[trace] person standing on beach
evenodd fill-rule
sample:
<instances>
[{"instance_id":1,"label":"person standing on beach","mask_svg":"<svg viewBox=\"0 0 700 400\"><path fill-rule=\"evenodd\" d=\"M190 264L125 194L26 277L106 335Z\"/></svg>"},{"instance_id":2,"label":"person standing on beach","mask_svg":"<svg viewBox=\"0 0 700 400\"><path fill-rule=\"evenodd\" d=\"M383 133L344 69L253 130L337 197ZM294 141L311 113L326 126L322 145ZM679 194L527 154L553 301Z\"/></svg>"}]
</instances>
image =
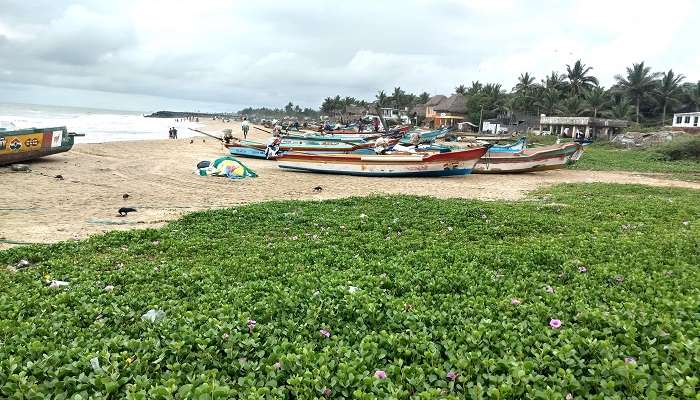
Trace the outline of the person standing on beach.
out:
<instances>
[{"instance_id":1,"label":"person standing on beach","mask_svg":"<svg viewBox=\"0 0 700 400\"><path fill-rule=\"evenodd\" d=\"M173 139L177 139L177 129L174 127L172 127L172 137Z\"/></svg>"},{"instance_id":2,"label":"person standing on beach","mask_svg":"<svg viewBox=\"0 0 700 400\"><path fill-rule=\"evenodd\" d=\"M244 117L241 125L243 133L244 139L246 139L250 127L250 123L248 122L247 117Z\"/></svg>"}]
</instances>

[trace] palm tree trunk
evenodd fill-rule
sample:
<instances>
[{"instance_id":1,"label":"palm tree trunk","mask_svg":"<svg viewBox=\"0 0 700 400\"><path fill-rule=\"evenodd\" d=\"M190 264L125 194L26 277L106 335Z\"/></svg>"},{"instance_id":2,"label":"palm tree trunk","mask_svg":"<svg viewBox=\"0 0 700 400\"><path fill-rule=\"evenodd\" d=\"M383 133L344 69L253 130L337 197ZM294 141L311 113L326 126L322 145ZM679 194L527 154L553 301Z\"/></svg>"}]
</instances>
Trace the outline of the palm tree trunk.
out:
<instances>
[{"instance_id":1,"label":"palm tree trunk","mask_svg":"<svg viewBox=\"0 0 700 400\"><path fill-rule=\"evenodd\" d=\"M640 96L637 96L636 103L636 123L639 124L639 118L640 100Z\"/></svg>"},{"instance_id":2,"label":"palm tree trunk","mask_svg":"<svg viewBox=\"0 0 700 400\"><path fill-rule=\"evenodd\" d=\"M667 102L668 101L664 100L662 116L662 123L661 125L662 127L665 126L666 112L667 106Z\"/></svg>"},{"instance_id":3,"label":"palm tree trunk","mask_svg":"<svg viewBox=\"0 0 700 400\"><path fill-rule=\"evenodd\" d=\"M594 108L594 118L597 118L597 108L598 107Z\"/></svg>"}]
</instances>

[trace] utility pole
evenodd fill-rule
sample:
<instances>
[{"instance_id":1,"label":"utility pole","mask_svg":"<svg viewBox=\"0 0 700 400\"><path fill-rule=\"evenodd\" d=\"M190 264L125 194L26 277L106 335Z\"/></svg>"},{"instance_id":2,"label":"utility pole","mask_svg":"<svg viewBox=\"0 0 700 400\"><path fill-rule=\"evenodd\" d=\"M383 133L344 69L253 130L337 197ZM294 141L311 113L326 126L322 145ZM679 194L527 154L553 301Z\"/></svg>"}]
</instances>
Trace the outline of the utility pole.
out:
<instances>
[{"instance_id":1,"label":"utility pole","mask_svg":"<svg viewBox=\"0 0 700 400\"><path fill-rule=\"evenodd\" d=\"M483 106L482 104L480 112L479 129L479 133L483 132L482 131L483 112Z\"/></svg>"}]
</instances>

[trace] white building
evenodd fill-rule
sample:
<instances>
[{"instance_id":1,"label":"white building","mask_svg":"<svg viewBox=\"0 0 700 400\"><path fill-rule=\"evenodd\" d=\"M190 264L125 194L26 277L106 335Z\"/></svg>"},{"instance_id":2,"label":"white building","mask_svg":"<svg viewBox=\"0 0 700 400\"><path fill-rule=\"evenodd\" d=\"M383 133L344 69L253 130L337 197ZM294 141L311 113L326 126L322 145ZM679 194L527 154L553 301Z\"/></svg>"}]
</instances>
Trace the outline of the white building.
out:
<instances>
[{"instance_id":1,"label":"white building","mask_svg":"<svg viewBox=\"0 0 700 400\"><path fill-rule=\"evenodd\" d=\"M700 127L700 112L693 112L691 113L678 113L674 114L673 121L673 128L696 128Z\"/></svg>"}]
</instances>

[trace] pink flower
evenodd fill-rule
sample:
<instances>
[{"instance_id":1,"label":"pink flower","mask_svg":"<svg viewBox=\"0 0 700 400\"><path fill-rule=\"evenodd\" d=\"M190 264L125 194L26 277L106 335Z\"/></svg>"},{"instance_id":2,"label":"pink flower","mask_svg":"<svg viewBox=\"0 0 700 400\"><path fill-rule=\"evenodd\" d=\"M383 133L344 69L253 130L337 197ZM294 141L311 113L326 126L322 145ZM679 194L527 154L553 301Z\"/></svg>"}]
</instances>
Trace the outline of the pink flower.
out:
<instances>
[{"instance_id":1,"label":"pink flower","mask_svg":"<svg viewBox=\"0 0 700 400\"><path fill-rule=\"evenodd\" d=\"M453 381L455 381L457 377L457 374L455 372L451 371L449 372L448 372L446 376L448 380Z\"/></svg>"},{"instance_id":2,"label":"pink flower","mask_svg":"<svg viewBox=\"0 0 700 400\"><path fill-rule=\"evenodd\" d=\"M636 359L633 357L625 357L624 360L625 364L636 364Z\"/></svg>"},{"instance_id":3,"label":"pink flower","mask_svg":"<svg viewBox=\"0 0 700 400\"><path fill-rule=\"evenodd\" d=\"M551 319L549 323L549 326L554 329L556 329L560 328L562 324L561 320L557 319Z\"/></svg>"},{"instance_id":4,"label":"pink flower","mask_svg":"<svg viewBox=\"0 0 700 400\"><path fill-rule=\"evenodd\" d=\"M224 333L222 336L223 341L224 340L226 340L231 336L228 333Z\"/></svg>"},{"instance_id":5,"label":"pink flower","mask_svg":"<svg viewBox=\"0 0 700 400\"><path fill-rule=\"evenodd\" d=\"M250 320L250 318L247 322L247 326L249 330L249 333L252 333L253 330L256 325L256 321L254 320Z\"/></svg>"},{"instance_id":6,"label":"pink flower","mask_svg":"<svg viewBox=\"0 0 700 400\"><path fill-rule=\"evenodd\" d=\"M327 338L331 336L331 334L328 330L322 329L319 331L321 335Z\"/></svg>"},{"instance_id":7,"label":"pink flower","mask_svg":"<svg viewBox=\"0 0 700 400\"><path fill-rule=\"evenodd\" d=\"M385 371L381 370L376 370L374 374L374 377L380 379L386 379L387 377L387 375Z\"/></svg>"},{"instance_id":8,"label":"pink flower","mask_svg":"<svg viewBox=\"0 0 700 400\"><path fill-rule=\"evenodd\" d=\"M551 287L552 286L547 286L545 290L546 290L546 292L551 294L555 293L555 288Z\"/></svg>"},{"instance_id":9,"label":"pink flower","mask_svg":"<svg viewBox=\"0 0 700 400\"><path fill-rule=\"evenodd\" d=\"M585 273L587 272L587 268L583 266L580 266L582 267L578 267L580 268L578 269L580 273Z\"/></svg>"},{"instance_id":10,"label":"pink flower","mask_svg":"<svg viewBox=\"0 0 700 400\"><path fill-rule=\"evenodd\" d=\"M517 298L513 298L511 301L512 306L513 305L517 305L521 304L521 301L518 299Z\"/></svg>"},{"instance_id":11,"label":"pink flower","mask_svg":"<svg viewBox=\"0 0 700 400\"><path fill-rule=\"evenodd\" d=\"M329 397L333 394L332 393L331 389L327 388L325 388L323 392L323 394L325 397Z\"/></svg>"}]
</instances>

